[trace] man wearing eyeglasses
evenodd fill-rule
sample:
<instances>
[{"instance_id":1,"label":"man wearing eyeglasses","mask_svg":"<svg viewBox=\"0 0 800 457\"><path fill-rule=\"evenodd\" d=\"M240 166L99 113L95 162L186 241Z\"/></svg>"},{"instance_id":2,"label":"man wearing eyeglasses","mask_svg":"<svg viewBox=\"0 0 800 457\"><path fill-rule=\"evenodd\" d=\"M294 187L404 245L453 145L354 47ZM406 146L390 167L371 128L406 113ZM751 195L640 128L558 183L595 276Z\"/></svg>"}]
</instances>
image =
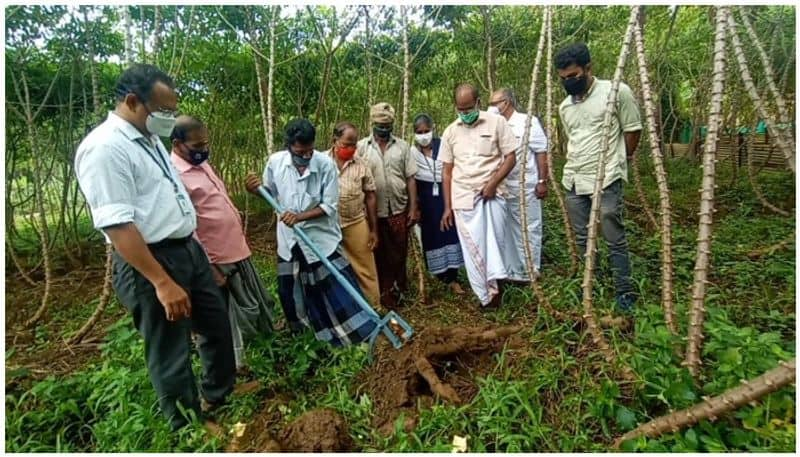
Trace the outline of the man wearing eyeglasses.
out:
<instances>
[{"instance_id":1,"label":"man wearing eyeglasses","mask_svg":"<svg viewBox=\"0 0 800 457\"><path fill-rule=\"evenodd\" d=\"M505 182L508 192L506 199L507 209L510 219L509 231L514 243L506 243L505 260L509 270L509 280L524 283L531 280L528 274L522 234L522 230L526 230L533 265L536 275L541 269L542 227L541 200L547 196L547 179L548 175L547 162L547 139L539 121L536 116L531 116L527 157L525 172L526 222L522 223L520 191L522 160L518 159L517 164L508 175ZM514 92L509 88L503 88L493 92L488 112L501 115L506 119L521 148L523 141L528 114L517 111L517 101Z\"/></svg>"},{"instance_id":2,"label":"man wearing eyeglasses","mask_svg":"<svg viewBox=\"0 0 800 457\"><path fill-rule=\"evenodd\" d=\"M145 356L151 381L157 393L161 410L175 430L189 423L182 411L192 410L199 417L201 413L201 403L191 366L190 332L196 333L203 374L201 382L203 410L210 410L222 404L233 389L235 371L231 332L223 297L213 278L208 259L200 244L191 236L196 227L196 214L189 197L159 137L168 137L174 127L177 108L177 96L174 83L168 75L152 65L136 64L122 72L116 87L116 106L104 122L88 134L76 150L75 165L77 179L91 211L94 225L116 249L113 258L113 284L120 301L132 313L134 324L145 340Z\"/></svg>"}]
</instances>

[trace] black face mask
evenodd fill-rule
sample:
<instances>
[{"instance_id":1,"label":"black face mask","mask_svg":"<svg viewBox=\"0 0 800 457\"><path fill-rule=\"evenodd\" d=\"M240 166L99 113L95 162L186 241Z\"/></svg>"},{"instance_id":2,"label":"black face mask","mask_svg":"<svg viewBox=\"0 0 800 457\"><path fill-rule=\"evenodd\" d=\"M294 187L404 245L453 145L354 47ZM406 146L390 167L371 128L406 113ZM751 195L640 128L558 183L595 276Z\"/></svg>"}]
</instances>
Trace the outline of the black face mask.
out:
<instances>
[{"instance_id":1,"label":"black face mask","mask_svg":"<svg viewBox=\"0 0 800 457\"><path fill-rule=\"evenodd\" d=\"M186 149L188 153L189 160L191 164L196 166L201 164L207 160L210 154L209 149L202 150L200 149L192 149L187 146Z\"/></svg>"},{"instance_id":2,"label":"black face mask","mask_svg":"<svg viewBox=\"0 0 800 457\"><path fill-rule=\"evenodd\" d=\"M582 76L578 77L572 77L561 81L565 90L568 94L573 96L578 95L582 93L586 90L587 82L586 76Z\"/></svg>"},{"instance_id":3,"label":"black face mask","mask_svg":"<svg viewBox=\"0 0 800 457\"><path fill-rule=\"evenodd\" d=\"M390 138L393 129L392 126L387 127L375 126L373 128L373 132L375 136L382 139L386 139Z\"/></svg>"}]
</instances>

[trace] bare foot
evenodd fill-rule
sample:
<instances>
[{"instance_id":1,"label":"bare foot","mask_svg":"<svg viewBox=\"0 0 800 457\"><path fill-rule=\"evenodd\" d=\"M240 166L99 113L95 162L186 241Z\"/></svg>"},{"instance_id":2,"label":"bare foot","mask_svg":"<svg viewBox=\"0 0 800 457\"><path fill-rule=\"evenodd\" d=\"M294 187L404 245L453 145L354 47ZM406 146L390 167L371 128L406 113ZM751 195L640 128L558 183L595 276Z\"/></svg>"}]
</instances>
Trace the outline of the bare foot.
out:
<instances>
[{"instance_id":1,"label":"bare foot","mask_svg":"<svg viewBox=\"0 0 800 457\"><path fill-rule=\"evenodd\" d=\"M451 292L457 295L464 295L465 291L458 282L452 281L449 285Z\"/></svg>"}]
</instances>

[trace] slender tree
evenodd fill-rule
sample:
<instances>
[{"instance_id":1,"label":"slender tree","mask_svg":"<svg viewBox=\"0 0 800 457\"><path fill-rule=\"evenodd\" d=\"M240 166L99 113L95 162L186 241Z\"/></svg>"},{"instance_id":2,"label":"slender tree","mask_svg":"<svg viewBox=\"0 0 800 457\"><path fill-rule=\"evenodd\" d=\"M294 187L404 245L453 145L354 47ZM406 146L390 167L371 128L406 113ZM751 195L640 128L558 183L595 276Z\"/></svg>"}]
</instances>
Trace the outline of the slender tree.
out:
<instances>
[{"instance_id":1,"label":"slender tree","mask_svg":"<svg viewBox=\"0 0 800 457\"><path fill-rule=\"evenodd\" d=\"M740 77L751 100L754 104L759 115L764 119L771 134L779 148L783 153L789 168L794 174L795 170L795 157L794 142L788 143L783 134L777 127L777 123L767 110L764 102L758 93L749 70L745 56L738 35L735 30L736 24L732 14L727 14L728 32L728 36L732 43L732 49L738 65Z\"/></svg>"},{"instance_id":2,"label":"slender tree","mask_svg":"<svg viewBox=\"0 0 800 457\"><path fill-rule=\"evenodd\" d=\"M761 60L767 86L778 109L780 123L786 125L790 125L791 120L786 107L786 102L782 92L778 88L776 84L775 73L771 62L743 7L736 7L739 12L742 22L747 32L751 42L757 50ZM790 146L795 144L791 132L791 128L785 129L785 140ZM730 30L732 34L736 32Z\"/></svg>"},{"instance_id":3,"label":"slender tree","mask_svg":"<svg viewBox=\"0 0 800 457\"><path fill-rule=\"evenodd\" d=\"M600 222L600 205L603 188L607 158L610 152L611 135L617 134L611 128L612 117L616 114L616 110L619 88L628 55L630 50L633 32L638 16L638 10L632 6L631 12L618 59L606 105L602 127L603 136L602 147L602 153L598 159L592 202L587 230L587 234L584 273L582 286L583 298L584 318L593 341L601 351L608 362L613 363L617 361L616 355L605 339L602 331L595 317L592 299L592 291L597 248L597 235ZM626 379L633 379L634 375L628 366L623 364L622 373Z\"/></svg>"},{"instance_id":4,"label":"slender tree","mask_svg":"<svg viewBox=\"0 0 800 457\"><path fill-rule=\"evenodd\" d=\"M705 314L705 301L711 250L712 225L714 208L715 168L718 133L720 128L723 96L726 72L725 38L727 26L727 7L718 7L716 13L715 38L713 60L713 78L711 99L708 118L708 128L703 151L703 175L702 179L697 250L694 271L694 277L685 363L693 377L698 378L701 362L701 349L703 337L703 326Z\"/></svg>"},{"instance_id":5,"label":"slender tree","mask_svg":"<svg viewBox=\"0 0 800 457\"><path fill-rule=\"evenodd\" d=\"M745 405L754 403L767 395L795 382L796 378L796 358L786 362L782 362L775 368L750 381L742 381L742 384L712 398L704 397L702 402L690 408L670 413L642 425L618 438L613 447L618 448L624 442L641 437L655 438L666 433L676 433L682 429L707 419L712 421Z\"/></svg>"},{"instance_id":6,"label":"slender tree","mask_svg":"<svg viewBox=\"0 0 800 457\"><path fill-rule=\"evenodd\" d=\"M671 216L672 212L666 171L664 167L661 144L661 138L657 129L655 105L647 68L641 22L637 21L634 27L634 38L646 118L652 157L659 194L659 202L661 243L662 305L664 310L666 326L673 334L677 333L673 300L673 270Z\"/></svg>"}]
</instances>

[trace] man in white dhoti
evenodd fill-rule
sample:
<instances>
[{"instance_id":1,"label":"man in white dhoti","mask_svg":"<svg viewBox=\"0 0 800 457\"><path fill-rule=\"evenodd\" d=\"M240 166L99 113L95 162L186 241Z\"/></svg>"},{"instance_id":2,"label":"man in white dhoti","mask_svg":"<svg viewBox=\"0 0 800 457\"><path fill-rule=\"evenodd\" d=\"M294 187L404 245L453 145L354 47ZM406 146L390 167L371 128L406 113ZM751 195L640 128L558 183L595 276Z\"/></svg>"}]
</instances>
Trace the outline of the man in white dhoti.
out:
<instances>
[{"instance_id":1,"label":"man in white dhoti","mask_svg":"<svg viewBox=\"0 0 800 457\"><path fill-rule=\"evenodd\" d=\"M506 242L512 242L506 234L509 221L506 209L506 190L503 181L516 163L515 154L519 143L504 117L480 110L478 89L469 84L460 84L455 91L455 103L459 118L445 129L441 138L439 158L444 164L443 171L444 210L440 229L446 230L456 224L469 281L482 306L494 308L499 307L502 297L502 281L510 276L503 259Z\"/></svg>"},{"instance_id":2,"label":"man in white dhoti","mask_svg":"<svg viewBox=\"0 0 800 457\"><path fill-rule=\"evenodd\" d=\"M535 116L531 116L525 180L526 216L527 222L523 225L520 207L521 201L520 190L522 162L521 156L517 159L517 164L507 176L505 182L507 190L506 203L507 211L512 222L506 230L515 243L506 243L504 260L509 271L509 280L521 282L530 281L527 269L525 249L523 243L522 226L526 229L533 264L536 274L540 271L541 265L542 231L542 221L541 200L547 196L548 163L547 158L547 139L539 121ZM520 154L528 115L517 111L517 102L514 92L509 88L503 88L493 93L489 103L488 112L502 115L507 121L514 135L519 142Z\"/></svg>"}]
</instances>

